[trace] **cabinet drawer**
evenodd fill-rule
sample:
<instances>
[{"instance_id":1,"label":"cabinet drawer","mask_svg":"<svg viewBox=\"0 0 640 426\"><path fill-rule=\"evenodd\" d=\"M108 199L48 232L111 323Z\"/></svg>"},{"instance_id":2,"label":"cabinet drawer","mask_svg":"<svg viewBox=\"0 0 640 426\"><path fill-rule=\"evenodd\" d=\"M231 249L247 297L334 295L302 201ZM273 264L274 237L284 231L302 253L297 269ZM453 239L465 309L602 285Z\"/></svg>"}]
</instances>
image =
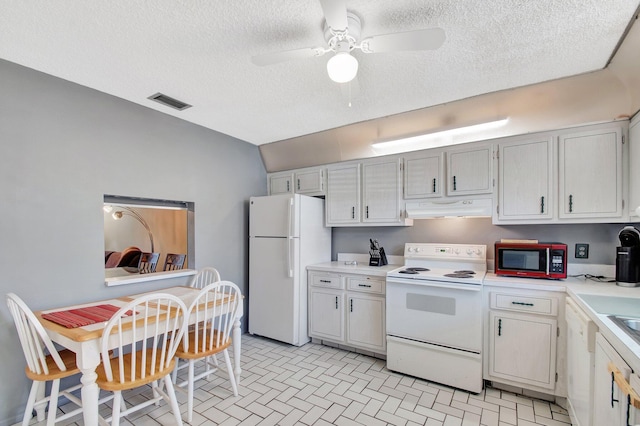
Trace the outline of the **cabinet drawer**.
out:
<instances>
[{"instance_id":1,"label":"cabinet drawer","mask_svg":"<svg viewBox=\"0 0 640 426\"><path fill-rule=\"evenodd\" d=\"M491 295L491 308L496 309L501 309L513 311L526 312L548 315L557 315L557 299L550 297L546 297L542 296L538 297L525 295L520 295L505 293L493 292Z\"/></svg>"},{"instance_id":2,"label":"cabinet drawer","mask_svg":"<svg viewBox=\"0 0 640 426\"><path fill-rule=\"evenodd\" d=\"M315 286L342 289L344 288L341 275L328 273L318 274L311 273L310 276L310 285Z\"/></svg>"},{"instance_id":3,"label":"cabinet drawer","mask_svg":"<svg viewBox=\"0 0 640 426\"><path fill-rule=\"evenodd\" d=\"M373 293L382 294L386 293L385 292L385 281L380 279L377 277L348 277L347 280L347 290L358 291Z\"/></svg>"}]
</instances>

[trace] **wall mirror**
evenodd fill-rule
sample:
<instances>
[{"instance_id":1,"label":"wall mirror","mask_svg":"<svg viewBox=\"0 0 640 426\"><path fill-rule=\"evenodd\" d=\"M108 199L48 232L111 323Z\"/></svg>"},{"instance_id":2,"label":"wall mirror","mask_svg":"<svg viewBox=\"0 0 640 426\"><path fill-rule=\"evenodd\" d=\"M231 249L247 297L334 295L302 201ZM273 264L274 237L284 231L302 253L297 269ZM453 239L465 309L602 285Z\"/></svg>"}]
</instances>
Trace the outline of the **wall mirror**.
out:
<instances>
[{"instance_id":1,"label":"wall mirror","mask_svg":"<svg viewBox=\"0 0 640 426\"><path fill-rule=\"evenodd\" d=\"M104 222L105 262L105 278L137 274L154 273L193 267L193 212L193 203L177 201L157 200L109 195L105 195L103 207Z\"/></svg>"}]
</instances>

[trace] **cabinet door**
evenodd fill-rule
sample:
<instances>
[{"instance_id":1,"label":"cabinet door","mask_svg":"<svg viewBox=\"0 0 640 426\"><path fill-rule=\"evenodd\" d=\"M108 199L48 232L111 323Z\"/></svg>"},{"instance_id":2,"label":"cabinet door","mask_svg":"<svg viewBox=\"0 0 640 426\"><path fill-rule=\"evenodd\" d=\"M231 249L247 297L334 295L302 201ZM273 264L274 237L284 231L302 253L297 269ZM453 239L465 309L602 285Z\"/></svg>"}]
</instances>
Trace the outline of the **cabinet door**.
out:
<instances>
[{"instance_id":1,"label":"cabinet door","mask_svg":"<svg viewBox=\"0 0 640 426\"><path fill-rule=\"evenodd\" d=\"M344 341L344 300L342 292L318 288L310 287L309 292L309 336L317 338L325 338L336 341Z\"/></svg>"},{"instance_id":2,"label":"cabinet door","mask_svg":"<svg viewBox=\"0 0 640 426\"><path fill-rule=\"evenodd\" d=\"M399 160L393 160L382 163L376 163L364 164L363 169L363 222L398 222L400 219L400 164Z\"/></svg>"},{"instance_id":3,"label":"cabinet door","mask_svg":"<svg viewBox=\"0 0 640 426\"><path fill-rule=\"evenodd\" d=\"M443 184L442 174L443 154L440 153L436 155L426 156L415 158L409 158L405 159L404 168L404 199L417 199L443 196L442 188Z\"/></svg>"},{"instance_id":4,"label":"cabinet door","mask_svg":"<svg viewBox=\"0 0 640 426\"><path fill-rule=\"evenodd\" d=\"M323 193L324 189L323 180L323 169L317 169L313 170L296 172L294 176L295 188L295 192L300 194Z\"/></svg>"},{"instance_id":5,"label":"cabinet door","mask_svg":"<svg viewBox=\"0 0 640 426\"><path fill-rule=\"evenodd\" d=\"M640 115L636 114L629 127L629 210L630 220L635 222L640 221Z\"/></svg>"},{"instance_id":6,"label":"cabinet door","mask_svg":"<svg viewBox=\"0 0 640 426\"><path fill-rule=\"evenodd\" d=\"M627 381L632 371L611 345L599 333L596 335L595 358L594 387L593 414L593 426L602 425L619 426L626 425L626 399L624 395L613 381L612 376L608 369L609 362L611 363L621 371Z\"/></svg>"},{"instance_id":7,"label":"cabinet door","mask_svg":"<svg viewBox=\"0 0 640 426\"><path fill-rule=\"evenodd\" d=\"M622 133L620 127L593 131L571 134L561 135L559 141L559 201L560 205L559 218L577 218L622 217Z\"/></svg>"},{"instance_id":8,"label":"cabinet door","mask_svg":"<svg viewBox=\"0 0 640 426\"><path fill-rule=\"evenodd\" d=\"M515 314L505 314L490 311L490 345L489 374L496 377L550 389L555 388L556 360L557 320L548 318L540 318Z\"/></svg>"},{"instance_id":9,"label":"cabinet door","mask_svg":"<svg viewBox=\"0 0 640 426\"><path fill-rule=\"evenodd\" d=\"M470 148L463 150L449 151L447 155L448 159L447 182L447 195L463 195L472 194L491 193L492 189L491 178L492 150L490 146Z\"/></svg>"},{"instance_id":10,"label":"cabinet door","mask_svg":"<svg viewBox=\"0 0 640 426\"><path fill-rule=\"evenodd\" d=\"M348 302L347 311L348 320L347 343L364 348L369 348L378 351L386 351L385 320L385 299L381 297L372 296L349 293L347 297Z\"/></svg>"},{"instance_id":11,"label":"cabinet door","mask_svg":"<svg viewBox=\"0 0 640 426\"><path fill-rule=\"evenodd\" d=\"M360 223L360 171L359 164L355 164L339 168L331 169L327 170L326 222L327 225L337 224Z\"/></svg>"},{"instance_id":12,"label":"cabinet door","mask_svg":"<svg viewBox=\"0 0 640 426\"><path fill-rule=\"evenodd\" d=\"M270 176L269 180L270 184L270 195L282 194L287 193L293 193L292 177L290 173L285 175L274 175Z\"/></svg>"},{"instance_id":13,"label":"cabinet door","mask_svg":"<svg viewBox=\"0 0 640 426\"><path fill-rule=\"evenodd\" d=\"M500 220L521 219L549 219L553 217L552 191L551 186L553 165L552 148L553 144L551 136L545 138L506 144L500 144L498 152L499 179L498 184L498 216Z\"/></svg>"}]
</instances>

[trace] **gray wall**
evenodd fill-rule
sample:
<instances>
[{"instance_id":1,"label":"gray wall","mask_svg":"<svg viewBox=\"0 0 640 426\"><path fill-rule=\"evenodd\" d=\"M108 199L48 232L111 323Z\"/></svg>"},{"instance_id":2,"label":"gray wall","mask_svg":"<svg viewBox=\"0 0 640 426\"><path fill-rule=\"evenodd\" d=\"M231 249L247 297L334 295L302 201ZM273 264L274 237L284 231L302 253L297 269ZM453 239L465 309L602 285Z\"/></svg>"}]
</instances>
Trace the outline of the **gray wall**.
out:
<instances>
[{"instance_id":1,"label":"gray wall","mask_svg":"<svg viewBox=\"0 0 640 426\"><path fill-rule=\"evenodd\" d=\"M515 225L503 226L491 225L491 218L443 218L441 219L415 220L412 227L333 228L333 258L335 259L338 252L357 253L368 253L369 238L376 238L384 248L386 253L392 255L403 255L404 242L435 243L484 244L488 246L488 257L493 259L493 243L502 238L516 238L537 239L541 241L556 241L568 244L568 263L615 264L615 248L619 242L617 235L625 224L587 224ZM589 243L589 259L574 259L574 243Z\"/></svg>"},{"instance_id":2,"label":"gray wall","mask_svg":"<svg viewBox=\"0 0 640 426\"><path fill-rule=\"evenodd\" d=\"M248 264L248 196L266 194L266 174L257 147L144 107L4 61L0 61L0 196L2 212L0 223L0 293L16 292L34 310L115 297L184 283L179 279L106 288L104 281L103 194L195 202L195 267L215 266L224 278L237 283L246 293ZM0 425L18 422L28 395L28 382L24 374L24 359L6 304L0 303Z\"/></svg>"}]
</instances>

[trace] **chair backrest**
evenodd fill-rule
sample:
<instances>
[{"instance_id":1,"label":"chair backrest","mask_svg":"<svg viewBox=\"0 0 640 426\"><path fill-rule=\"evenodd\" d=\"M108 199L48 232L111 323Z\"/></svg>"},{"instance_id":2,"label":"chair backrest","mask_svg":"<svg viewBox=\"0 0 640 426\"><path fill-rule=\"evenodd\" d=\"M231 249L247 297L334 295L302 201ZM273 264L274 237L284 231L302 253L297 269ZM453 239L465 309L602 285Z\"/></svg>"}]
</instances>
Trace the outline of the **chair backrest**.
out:
<instances>
[{"instance_id":1,"label":"chair backrest","mask_svg":"<svg viewBox=\"0 0 640 426\"><path fill-rule=\"evenodd\" d=\"M239 314L239 308L242 301L242 296L239 287L230 281L220 281L208 285L201 290L196 298L189 307L189 315L193 320L195 316L195 323L190 330L191 339L183 338L183 350L193 353L206 352L229 343L231 336L231 330ZM188 348L190 340L194 347Z\"/></svg>"},{"instance_id":2,"label":"chair backrest","mask_svg":"<svg viewBox=\"0 0 640 426\"><path fill-rule=\"evenodd\" d=\"M212 283L220 281L221 277L217 269L210 267L205 267L198 271L190 284L191 287L196 288L203 288Z\"/></svg>"},{"instance_id":3,"label":"chair backrest","mask_svg":"<svg viewBox=\"0 0 640 426\"><path fill-rule=\"evenodd\" d=\"M14 321L25 357L28 369L35 374L49 374L49 370L46 359L47 352L61 371L66 371L65 365L42 325L30 309L23 300L13 293L9 293L6 297L8 306Z\"/></svg>"},{"instance_id":4,"label":"chair backrest","mask_svg":"<svg viewBox=\"0 0 640 426\"><path fill-rule=\"evenodd\" d=\"M103 331L101 342L101 352L105 374L108 381L117 383L121 385L142 381L168 368L171 364L180 340L186 328L186 305L176 296L165 293L153 293L138 297L121 308L107 323ZM117 349L118 369L113 372L111 361L111 349Z\"/></svg>"},{"instance_id":5,"label":"chair backrest","mask_svg":"<svg viewBox=\"0 0 640 426\"><path fill-rule=\"evenodd\" d=\"M168 253L166 256L165 263L163 269L163 271L179 270L183 268L186 256L185 254L176 254Z\"/></svg>"},{"instance_id":6,"label":"chair backrest","mask_svg":"<svg viewBox=\"0 0 640 426\"><path fill-rule=\"evenodd\" d=\"M153 253L141 252L140 259L138 265L138 269L140 273L148 273L155 272L159 258L159 253Z\"/></svg>"}]
</instances>

